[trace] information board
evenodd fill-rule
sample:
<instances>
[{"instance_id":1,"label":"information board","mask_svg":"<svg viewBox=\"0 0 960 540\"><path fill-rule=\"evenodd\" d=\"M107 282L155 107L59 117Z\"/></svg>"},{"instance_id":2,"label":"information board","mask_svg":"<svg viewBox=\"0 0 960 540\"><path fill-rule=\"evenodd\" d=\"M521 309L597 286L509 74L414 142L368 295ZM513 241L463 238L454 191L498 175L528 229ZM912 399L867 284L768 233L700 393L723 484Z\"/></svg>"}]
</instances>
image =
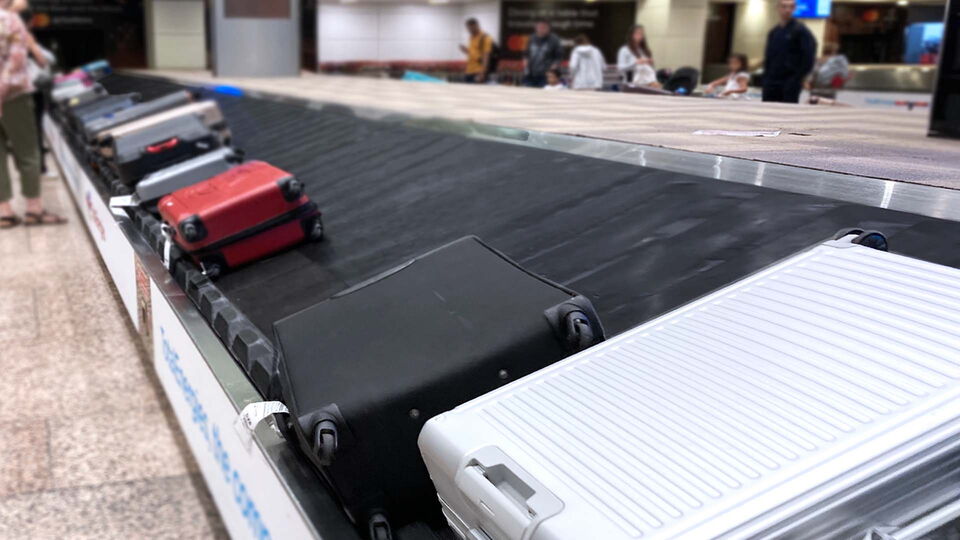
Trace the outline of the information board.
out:
<instances>
[{"instance_id":1,"label":"information board","mask_svg":"<svg viewBox=\"0 0 960 540\"><path fill-rule=\"evenodd\" d=\"M508 0L501 4L501 48L503 57L510 59L521 59L529 37L533 32L536 21L545 20L551 23L552 30L562 39L568 54L573 40L580 33L587 35L593 44L601 50L608 63L615 63L617 50L623 45L630 27L634 24L636 13L636 2L536 2Z\"/></svg>"}]
</instances>

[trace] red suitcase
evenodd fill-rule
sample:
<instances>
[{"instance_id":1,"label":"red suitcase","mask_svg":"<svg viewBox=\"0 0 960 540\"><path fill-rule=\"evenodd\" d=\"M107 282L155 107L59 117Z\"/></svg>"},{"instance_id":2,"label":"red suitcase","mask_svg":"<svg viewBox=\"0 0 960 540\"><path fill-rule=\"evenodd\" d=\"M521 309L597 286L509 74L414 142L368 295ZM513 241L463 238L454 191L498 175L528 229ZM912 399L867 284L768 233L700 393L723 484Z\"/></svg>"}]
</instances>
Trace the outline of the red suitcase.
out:
<instances>
[{"instance_id":1,"label":"red suitcase","mask_svg":"<svg viewBox=\"0 0 960 540\"><path fill-rule=\"evenodd\" d=\"M250 161L197 184L176 191L162 198L158 205L158 209L176 244L190 255L209 277L216 277L226 270L256 260L294 245L306 239L319 240L323 234L321 218L316 205L304 193L302 184L289 173L261 161Z\"/></svg>"}]
</instances>

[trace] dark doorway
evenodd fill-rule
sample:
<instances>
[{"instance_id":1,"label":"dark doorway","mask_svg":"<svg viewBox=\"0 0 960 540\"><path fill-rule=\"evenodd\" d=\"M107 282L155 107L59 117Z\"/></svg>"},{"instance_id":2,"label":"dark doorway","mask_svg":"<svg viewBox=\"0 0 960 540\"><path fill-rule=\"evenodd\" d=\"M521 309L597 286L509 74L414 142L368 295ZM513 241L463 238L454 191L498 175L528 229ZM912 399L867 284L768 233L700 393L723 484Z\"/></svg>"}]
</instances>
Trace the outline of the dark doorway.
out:
<instances>
[{"instance_id":1,"label":"dark doorway","mask_svg":"<svg viewBox=\"0 0 960 540\"><path fill-rule=\"evenodd\" d=\"M710 80L723 75L726 71L726 62L731 53L732 41L736 3L709 3L703 54L703 80ZM713 72L720 73L715 77Z\"/></svg>"},{"instance_id":2,"label":"dark doorway","mask_svg":"<svg viewBox=\"0 0 960 540\"><path fill-rule=\"evenodd\" d=\"M709 81L721 77L726 73L727 60L730 56L733 39L733 19L736 13L737 4L717 4L712 2L708 4L707 19L707 33L703 43L703 81Z\"/></svg>"},{"instance_id":3,"label":"dark doorway","mask_svg":"<svg viewBox=\"0 0 960 540\"><path fill-rule=\"evenodd\" d=\"M32 0L32 15L28 23L37 40L56 54L60 67L66 70L97 59L107 59L115 67L139 68L146 67L146 54L143 1L117 0L75 1L49 0Z\"/></svg>"}]
</instances>

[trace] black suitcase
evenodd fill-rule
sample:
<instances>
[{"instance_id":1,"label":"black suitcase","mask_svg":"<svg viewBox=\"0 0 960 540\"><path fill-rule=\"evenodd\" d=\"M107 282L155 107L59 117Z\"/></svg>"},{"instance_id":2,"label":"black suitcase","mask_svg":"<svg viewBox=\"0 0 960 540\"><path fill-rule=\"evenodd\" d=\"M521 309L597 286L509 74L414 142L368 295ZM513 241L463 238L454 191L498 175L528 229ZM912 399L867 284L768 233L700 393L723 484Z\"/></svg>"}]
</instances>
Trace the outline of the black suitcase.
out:
<instances>
[{"instance_id":1,"label":"black suitcase","mask_svg":"<svg viewBox=\"0 0 960 540\"><path fill-rule=\"evenodd\" d=\"M440 522L439 505L417 446L417 436L427 419L562 359L603 339L602 327L589 300L561 286L530 273L474 237L464 238L435 250L274 324L279 390L290 411L290 425L301 448L321 472L358 528L372 539L392 538L391 530L418 520Z\"/></svg>"},{"instance_id":2,"label":"black suitcase","mask_svg":"<svg viewBox=\"0 0 960 540\"><path fill-rule=\"evenodd\" d=\"M180 90L149 101L137 104L125 109L116 111L85 122L82 130L85 141L89 144L98 133L116 126L182 105L189 103L194 99L194 95L188 90Z\"/></svg>"},{"instance_id":3,"label":"black suitcase","mask_svg":"<svg viewBox=\"0 0 960 540\"><path fill-rule=\"evenodd\" d=\"M145 129L135 134L111 142L111 155L106 161L115 178L127 186L135 186L138 181L148 174L215 149L221 146L221 138L208 128L199 116L189 115L173 118Z\"/></svg>"},{"instance_id":4,"label":"black suitcase","mask_svg":"<svg viewBox=\"0 0 960 540\"><path fill-rule=\"evenodd\" d=\"M109 95L102 98L86 104L71 108L67 114L68 124L72 130L82 133L86 124L97 119L134 106L140 102L141 96L137 93L129 93L125 94Z\"/></svg>"}]
</instances>

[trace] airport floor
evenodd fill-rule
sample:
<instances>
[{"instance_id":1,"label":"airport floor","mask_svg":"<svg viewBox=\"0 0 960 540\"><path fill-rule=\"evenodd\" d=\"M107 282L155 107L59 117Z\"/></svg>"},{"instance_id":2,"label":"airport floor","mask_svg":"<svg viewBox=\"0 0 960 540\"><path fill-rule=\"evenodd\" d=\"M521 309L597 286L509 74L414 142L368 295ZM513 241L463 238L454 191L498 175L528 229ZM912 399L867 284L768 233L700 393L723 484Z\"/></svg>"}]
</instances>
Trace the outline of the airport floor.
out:
<instances>
[{"instance_id":1,"label":"airport floor","mask_svg":"<svg viewBox=\"0 0 960 540\"><path fill-rule=\"evenodd\" d=\"M4 396L0 408L0 539L51 538L227 538L224 528L129 321L61 180L47 177L42 184L48 208L69 218L67 226L0 229L0 395ZM15 200L16 209L22 212L23 200Z\"/></svg>"}]
</instances>

